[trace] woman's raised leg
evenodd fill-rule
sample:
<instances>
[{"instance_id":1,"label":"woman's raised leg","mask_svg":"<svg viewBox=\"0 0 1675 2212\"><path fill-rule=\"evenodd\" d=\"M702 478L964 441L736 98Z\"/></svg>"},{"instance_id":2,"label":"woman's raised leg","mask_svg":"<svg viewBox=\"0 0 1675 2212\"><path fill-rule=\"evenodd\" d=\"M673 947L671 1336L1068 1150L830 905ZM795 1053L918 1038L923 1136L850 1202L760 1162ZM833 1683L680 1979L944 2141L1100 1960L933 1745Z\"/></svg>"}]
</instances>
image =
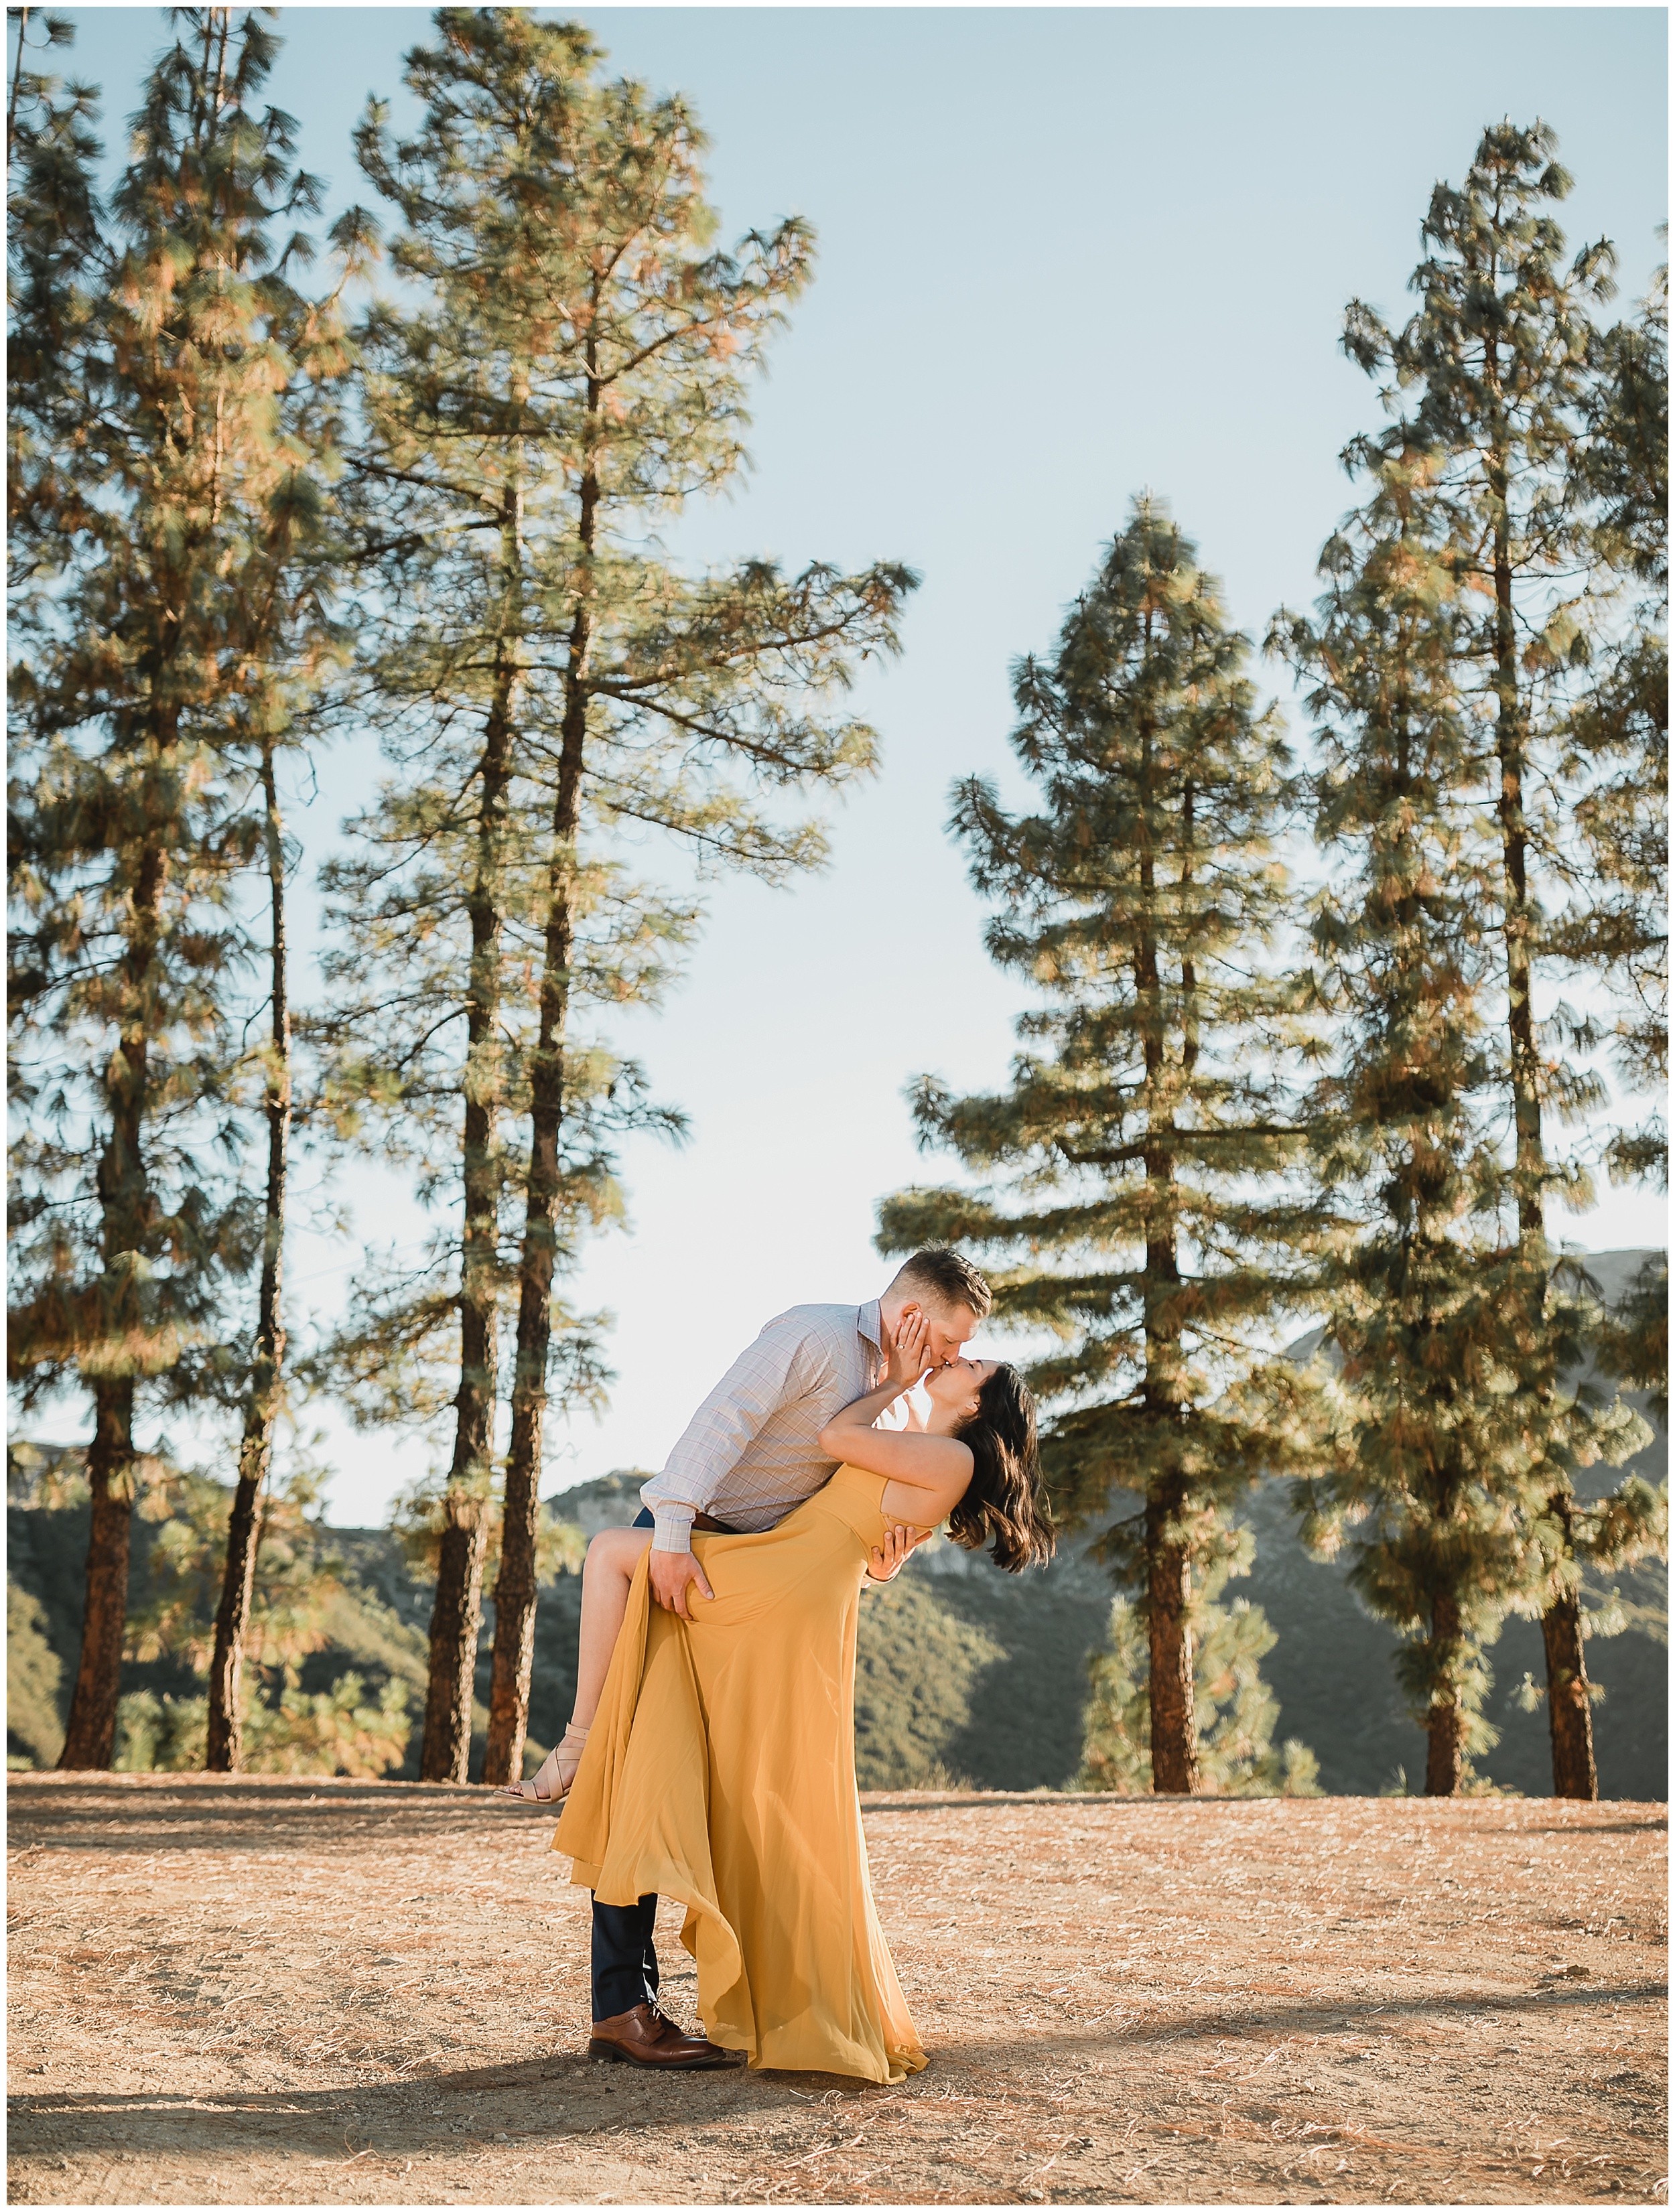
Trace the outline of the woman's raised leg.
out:
<instances>
[{"instance_id":1,"label":"woman's raised leg","mask_svg":"<svg viewBox=\"0 0 1675 2212\"><path fill-rule=\"evenodd\" d=\"M563 1737L533 1778L508 1785L508 1794L530 1802L553 1803L563 1799L577 1771L625 1614L630 1587L640 1558L652 1540L649 1528L618 1528L602 1530L589 1544L584 1565L576 1692L570 1722Z\"/></svg>"}]
</instances>

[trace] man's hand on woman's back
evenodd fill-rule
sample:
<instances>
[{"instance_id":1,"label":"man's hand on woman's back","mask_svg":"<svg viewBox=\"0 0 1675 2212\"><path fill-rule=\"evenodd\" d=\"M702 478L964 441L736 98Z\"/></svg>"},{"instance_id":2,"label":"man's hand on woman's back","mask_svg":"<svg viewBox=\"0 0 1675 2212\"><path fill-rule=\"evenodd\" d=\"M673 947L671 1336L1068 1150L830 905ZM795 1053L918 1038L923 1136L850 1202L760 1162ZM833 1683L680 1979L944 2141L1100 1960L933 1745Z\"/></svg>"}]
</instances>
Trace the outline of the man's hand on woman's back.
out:
<instances>
[{"instance_id":1,"label":"man's hand on woman's back","mask_svg":"<svg viewBox=\"0 0 1675 2212\"><path fill-rule=\"evenodd\" d=\"M875 1583L886 1583L897 1576L913 1550L929 1539L935 1530L897 1523L888 1526L882 1547L873 1548L866 1572L867 1579Z\"/></svg>"}]
</instances>

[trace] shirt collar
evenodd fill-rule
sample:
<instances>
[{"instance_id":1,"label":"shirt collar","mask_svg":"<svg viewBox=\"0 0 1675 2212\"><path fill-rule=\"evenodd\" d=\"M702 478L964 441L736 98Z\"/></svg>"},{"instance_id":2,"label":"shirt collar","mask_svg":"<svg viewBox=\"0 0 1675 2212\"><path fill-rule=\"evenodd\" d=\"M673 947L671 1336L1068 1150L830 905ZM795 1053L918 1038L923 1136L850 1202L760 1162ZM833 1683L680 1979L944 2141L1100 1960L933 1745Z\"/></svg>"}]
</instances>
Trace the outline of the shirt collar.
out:
<instances>
[{"instance_id":1,"label":"shirt collar","mask_svg":"<svg viewBox=\"0 0 1675 2212\"><path fill-rule=\"evenodd\" d=\"M857 1333L882 1354L883 1335L880 1300L875 1298L862 1306L857 1312Z\"/></svg>"}]
</instances>

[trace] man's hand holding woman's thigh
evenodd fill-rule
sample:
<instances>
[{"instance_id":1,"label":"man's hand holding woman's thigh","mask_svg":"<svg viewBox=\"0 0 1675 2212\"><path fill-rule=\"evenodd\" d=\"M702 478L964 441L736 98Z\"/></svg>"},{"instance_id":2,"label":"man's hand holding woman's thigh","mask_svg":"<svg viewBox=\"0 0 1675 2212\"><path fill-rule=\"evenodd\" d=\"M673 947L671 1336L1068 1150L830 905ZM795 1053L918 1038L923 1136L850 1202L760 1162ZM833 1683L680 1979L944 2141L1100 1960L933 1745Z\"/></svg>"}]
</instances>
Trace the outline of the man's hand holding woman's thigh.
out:
<instances>
[{"instance_id":1,"label":"man's hand holding woman's thigh","mask_svg":"<svg viewBox=\"0 0 1675 2212\"><path fill-rule=\"evenodd\" d=\"M649 1574L652 1592L660 1606L689 1621L694 1619L689 1609L691 1597L713 1599L713 1592L697 1560L688 1552L661 1552L654 1548L649 1556Z\"/></svg>"}]
</instances>

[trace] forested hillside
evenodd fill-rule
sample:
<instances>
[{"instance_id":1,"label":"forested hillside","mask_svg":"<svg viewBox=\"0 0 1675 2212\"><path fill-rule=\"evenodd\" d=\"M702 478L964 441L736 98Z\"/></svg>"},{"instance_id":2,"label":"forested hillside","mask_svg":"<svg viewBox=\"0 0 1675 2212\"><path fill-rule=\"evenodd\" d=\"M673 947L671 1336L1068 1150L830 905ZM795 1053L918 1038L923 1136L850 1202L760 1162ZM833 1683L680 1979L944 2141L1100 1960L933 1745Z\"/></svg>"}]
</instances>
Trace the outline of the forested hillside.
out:
<instances>
[{"instance_id":1,"label":"forested hillside","mask_svg":"<svg viewBox=\"0 0 1675 2212\"><path fill-rule=\"evenodd\" d=\"M1063 1786L1081 1765L1087 1660L1105 1640L1112 1586L1099 1569L1071 1551L1044 1572L1012 1578L944 1541L917 1554L895 1585L864 1592L856 1686L858 1773L863 1787L904 1787L962 1779L997 1790ZM1420 1774L1423 1737L1404 1711L1392 1663L1397 1639L1347 1589L1340 1565L1313 1560L1300 1544L1283 1485L1256 1490L1240 1513L1257 1537L1254 1568L1229 1590L1263 1608L1279 1638L1261 1668L1282 1709L1277 1733L1301 1738L1319 1760L1321 1787L1331 1794L1374 1794ZM320 1547L338 1583L322 1619L323 1643L297 1665L299 1691L322 1698L352 1673L368 1711L385 1696L404 1696L412 1720L423 1709L430 1587L392 1534L379 1529L322 1529ZM86 1509L9 1508L9 1753L17 1764L49 1765L57 1759L80 1626L79 1572L86 1546ZM1589 1673L1605 1692L1595 1716L1602 1795L1660 1799L1666 1790L1666 1568L1654 1562L1619 1577L1626 1623L1620 1635L1589 1640ZM1539 1625L1514 1619L1490 1652L1495 1682L1487 1709L1501 1741L1478 1763L1489 1781L1535 1796L1552 1784L1545 1711L1520 1703L1526 1675L1541 1680ZM566 1572L542 1589L530 1711L532 1762L562 1730L572 1696L580 1578ZM119 1763L149 1763L148 1699L192 1701L202 1683L181 1658L126 1661ZM616 1475L585 1485L553 1503L585 1533L632 1518L639 1476ZM494 1620L490 1609L480 1638L472 1772L481 1773ZM139 1522L131 1607L143 1613L158 1526ZM1608 1295L1629 1279L1642 1254L1595 1255L1588 1263ZM1633 1468L1655 1483L1667 1469L1662 1431ZM388 1773L417 1776L419 1733L412 1726ZM1578 1486L1585 1498L1609 1487L1621 1470L1582 1470Z\"/></svg>"}]
</instances>

